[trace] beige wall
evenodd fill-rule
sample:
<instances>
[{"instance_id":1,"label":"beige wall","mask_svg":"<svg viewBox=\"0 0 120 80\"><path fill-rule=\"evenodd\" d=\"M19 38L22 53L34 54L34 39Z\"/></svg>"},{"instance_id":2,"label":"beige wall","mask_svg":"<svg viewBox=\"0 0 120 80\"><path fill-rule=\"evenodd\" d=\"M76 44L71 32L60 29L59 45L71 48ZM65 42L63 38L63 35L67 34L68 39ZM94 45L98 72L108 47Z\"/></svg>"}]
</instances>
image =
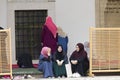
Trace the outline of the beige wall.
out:
<instances>
[{"instance_id":1,"label":"beige wall","mask_svg":"<svg viewBox=\"0 0 120 80\"><path fill-rule=\"evenodd\" d=\"M103 27L104 25L104 13L107 1L108 0L95 0L95 6L96 20L96 27Z\"/></svg>"},{"instance_id":2,"label":"beige wall","mask_svg":"<svg viewBox=\"0 0 120 80\"><path fill-rule=\"evenodd\" d=\"M107 2L106 8L105 11L105 16L104 14L105 20L104 19L105 22L105 26L108 27L120 27L120 1L114 0L114 2L112 1Z\"/></svg>"},{"instance_id":3,"label":"beige wall","mask_svg":"<svg viewBox=\"0 0 120 80\"><path fill-rule=\"evenodd\" d=\"M44 0L43 2L43 0L39 1L41 0L37 1L39 0L33 1L28 1L27 3L27 0L25 1L22 0L22 2L19 2L19 0L17 1L13 1L15 0L11 1L8 3L8 15L7 13L8 17L8 26L11 28L12 32L12 58L13 56L12 60L13 64L16 64L16 59L15 58L16 54L15 51L16 53L15 46L15 18L14 11L17 10L36 10L39 9L37 10L47 9L48 11L48 15L50 15L54 20L55 22L55 2L49 2ZM33 63L38 63L38 61L33 61Z\"/></svg>"},{"instance_id":4,"label":"beige wall","mask_svg":"<svg viewBox=\"0 0 120 80\"><path fill-rule=\"evenodd\" d=\"M106 0L96 0L96 26L99 27L120 27L120 17L119 19L120 15L120 10L119 5L120 7L120 1L118 0L119 1L115 0L110 1Z\"/></svg>"}]
</instances>

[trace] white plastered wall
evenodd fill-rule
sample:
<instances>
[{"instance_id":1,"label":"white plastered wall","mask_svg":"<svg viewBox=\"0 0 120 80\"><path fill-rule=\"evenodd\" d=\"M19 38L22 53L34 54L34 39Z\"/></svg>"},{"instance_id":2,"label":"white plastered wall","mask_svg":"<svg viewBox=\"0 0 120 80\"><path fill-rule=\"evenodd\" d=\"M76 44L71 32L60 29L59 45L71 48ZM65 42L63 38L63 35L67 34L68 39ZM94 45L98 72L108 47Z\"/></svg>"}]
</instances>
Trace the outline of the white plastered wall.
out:
<instances>
[{"instance_id":1,"label":"white plastered wall","mask_svg":"<svg viewBox=\"0 0 120 80\"><path fill-rule=\"evenodd\" d=\"M0 0L0 26L4 28L7 28L7 0Z\"/></svg>"},{"instance_id":2,"label":"white plastered wall","mask_svg":"<svg viewBox=\"0 0 120 80\"><path fill-rule=\"evenodd\" d=\"M68 55L70 55L73 51L74 49L75 51L75 45L80 42L84 43L85 41L89 41L89 27L94 27L95 25L95 0L56 0L56 22L58 26L62 27L64 31L68 34L69 39L68 50Z\"/></svg>"}]
</instances>

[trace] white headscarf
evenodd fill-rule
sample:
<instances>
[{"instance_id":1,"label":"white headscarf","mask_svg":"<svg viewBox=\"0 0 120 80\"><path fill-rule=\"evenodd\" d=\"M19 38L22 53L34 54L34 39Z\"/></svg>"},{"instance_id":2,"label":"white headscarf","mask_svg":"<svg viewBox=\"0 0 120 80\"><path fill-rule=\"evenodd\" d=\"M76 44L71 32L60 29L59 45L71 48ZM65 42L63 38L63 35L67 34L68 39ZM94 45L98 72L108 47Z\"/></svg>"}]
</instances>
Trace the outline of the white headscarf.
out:
<instances>
[{"instance_id":1,"label":"white headscarf","mask_svg":"<svg viewBox=\"0 0 120 80\"><path fill-rule=\"evenodd\" d=\"M61 27L58 27L57 31L58 29L58 35L62 37L66 37L67 35L62 29Z\"/></svg>"}]
</instances>

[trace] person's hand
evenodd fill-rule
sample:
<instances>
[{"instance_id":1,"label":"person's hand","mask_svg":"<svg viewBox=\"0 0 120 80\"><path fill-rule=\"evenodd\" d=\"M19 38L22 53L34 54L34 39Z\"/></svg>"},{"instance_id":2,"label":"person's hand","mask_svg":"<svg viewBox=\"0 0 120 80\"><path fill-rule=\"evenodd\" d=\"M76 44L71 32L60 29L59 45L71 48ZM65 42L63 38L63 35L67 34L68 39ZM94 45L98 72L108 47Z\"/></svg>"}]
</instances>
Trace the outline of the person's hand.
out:
<instances>
[{"instance_id":1,"label":"person's hand","mask_svg":"<svg viewBox=\"0 0 120 80\"><path fill-rule=\"evenodd\" d=\"M74 60L74 64L77 64L79 62L76 60Z\"/></svg>"},{"instance_id":2,"label":"person's hand","mask_svg":"<svg viewBox=\"0 0 120 80\"><path fill-rule=\"evenodd\" d=\"M71 60L71 63L74 64L74 60Z\"/></svg>"},{"instance_id":3,"label":"person's hand","mask_svg":"<svg viewBox=\"0 0 120 80\"><path fill-rule=\"evenodd\" d=\"M62 60L60 61L61 65L63 64L64 60Z\"/></svg>"},{"instance_id":4,"label":"person's hand","mask_svg":"<svg viewBox=\"0 0 120 80\"><path fill-rule=\"evenodd\" d=\"M71 60L71 63L75 65L79 62L76 60Z\"/></svg>"},{"instance_id":5,"label":"person's hand","mask_svg":"<svg viewBox=\"0 0 120 80\"><path fill-rule=\"evenodd\" d=\"M56 60L56 61L59 67L60 66L62 65L60 61L58 60Z\"/></svg>"},{"instance_id":6,"label":"person's hand","mask_svg":"<svg viewBox=\"0 0 120 80\"><path fill-rule=\"evenodd\" d=\"M48 55L49 57L51 53L51 49L49 47L48 51Z\"/></svg>"}]
</instances>

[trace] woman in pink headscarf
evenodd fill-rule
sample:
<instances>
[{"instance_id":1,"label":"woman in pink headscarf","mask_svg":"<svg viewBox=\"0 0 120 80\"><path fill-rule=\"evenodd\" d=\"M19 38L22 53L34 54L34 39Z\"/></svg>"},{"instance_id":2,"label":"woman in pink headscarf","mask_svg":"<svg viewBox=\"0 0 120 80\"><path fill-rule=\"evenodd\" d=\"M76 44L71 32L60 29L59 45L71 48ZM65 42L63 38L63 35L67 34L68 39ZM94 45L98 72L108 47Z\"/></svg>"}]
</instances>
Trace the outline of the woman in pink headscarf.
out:
<instances>
[{"instance_id":1,"label":"woman in pink headscarf","mask_svg":"<svg viewBox=\"0 0 120 80\"><path fill-rule=\"evenodd\" d=\"M53 22L51 17L49 15L46 19L46 21L44 25L42 30L41 41L43 47L46 46L51 48L51 52L54 53L56 51L57 47L57 28L55 24Z\"/></svg>"},{"instance_id":2,"label":"woman in pink headscarf","mask_svg":"<svg viewBox=\"0 0 120 80\"><path fill-rule=\"evenodd\" d=\"M51 50L49 47L43 47L41 51L41 53L39 59L38 70L43 72L43 76L44 78L53 77L53 70L52 63Z\"/></svg>"}]
</instances>

